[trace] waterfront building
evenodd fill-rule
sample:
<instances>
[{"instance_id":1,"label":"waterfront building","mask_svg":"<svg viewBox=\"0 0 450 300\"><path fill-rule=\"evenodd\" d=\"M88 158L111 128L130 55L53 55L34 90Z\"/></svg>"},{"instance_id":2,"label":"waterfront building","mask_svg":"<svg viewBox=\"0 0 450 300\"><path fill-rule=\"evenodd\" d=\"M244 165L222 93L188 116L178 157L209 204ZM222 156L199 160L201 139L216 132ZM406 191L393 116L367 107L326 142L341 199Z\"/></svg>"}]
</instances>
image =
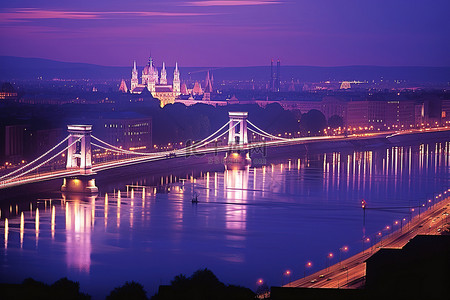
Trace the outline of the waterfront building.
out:
<instances>
[{"instance_id":1,"label":"waterfront building","mask_svg":"<svg viewBox=\"0 0 450 300\"><path fill-rule=\"evenodd\" d=\"M18 95L13 86L9 83L3 83L0 92L0 100L17 100L17 97Z\"/></svg>"},{"instance_id":2,"label":"waterfront building","mask_svg":"<svg viewBox=\"0 0 450 300\"><path fill-rule=\"evenodd\" d=\"M102 115L99 119L93 119L88 122L93 124L93 134L99 138L115 146L128 150L140 150L149 151L152 146L152 118L133 113L121 112L123 113L114 113Z\"/></svg>"},{"instance_id":3,"label":"waterfront building","mask_svg":"<svg viewBox=\"0 0 450 300\"><path fill-rule=\"evenodd\" d=\"M160 77L158 70L153 63L153 59L150 57L147 65L143 68L142 72L141 83L139 83L138 72L136 62L134 63L132 71L130 92L134 94L141 94L146 88L152 95L152 96L160 100L161 107L163 107L167 104L174 103L176 98L181 94L180 72L178 68L178 64L176 62L172 84L168 84L166 67L163 61Z\"/></svg>"},{"instance_id":4,"label":"waterfront building","mask_svg":"<svg viewBox=\"0 0 450 300\"><path fill-rule=\"evenodd\" d=\"M450 124L450 100L443 100L442 103L442 119L445 124Z\"/></svg>"},{"instance_id":5,"label":"waterfront building","mask_svg":"<svg viewBox=\"0 0 450 300\"><path fill-rule=\"evenodd\" d=\"M25 125L20 124L18 125L9 125L4 127L4 158L9 161L15 163L23 159L24 157L24 139L26 127Z\"/></svg>"},{"instance_id":6,"label":"waterfront building","mask_svg":"<svg viewBox=\"0 0 450 300\"><path fill-rule=\"evenodd\" d=\"M403 129L407 128L414 127L415 123L415 101L387 101L385 109L385 115L386 125L391 128L399 128Z\"/></svg>"},{"instance_id":7,"label":"waterfront building","mask_svg":"<svg viewBox=\"0 0 450 300\"><path fill-rule=\"evenodd\" d=\"M348 103L347 116L347 120L346 125L351 128L358 129L369 129L380 130L385 128L386 123L385 112L386 106L386 102L382 101L351 101Z\"/></svg>"}]
</instances>

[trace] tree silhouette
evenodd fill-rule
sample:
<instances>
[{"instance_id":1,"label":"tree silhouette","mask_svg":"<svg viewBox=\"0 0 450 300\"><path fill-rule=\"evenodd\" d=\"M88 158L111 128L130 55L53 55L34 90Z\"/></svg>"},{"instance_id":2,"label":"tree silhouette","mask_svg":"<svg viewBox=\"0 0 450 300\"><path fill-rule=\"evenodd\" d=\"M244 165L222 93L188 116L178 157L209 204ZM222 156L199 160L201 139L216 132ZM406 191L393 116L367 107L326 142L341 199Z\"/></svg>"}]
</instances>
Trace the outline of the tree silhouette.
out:
<instances>
[{"instance_id":1,"label":"tree silhouette","mask_svg":"<svg viewBox=\"0 0 450 300\"><path fill-rule=\"evenodd\" d=\"M326 127L327 123L326 119L323 113L317 110L313 109L307 113L302 115L300 122L300 128L303 134L308 136L315 135L321 135Z\"/></svg>"}]
</instances>

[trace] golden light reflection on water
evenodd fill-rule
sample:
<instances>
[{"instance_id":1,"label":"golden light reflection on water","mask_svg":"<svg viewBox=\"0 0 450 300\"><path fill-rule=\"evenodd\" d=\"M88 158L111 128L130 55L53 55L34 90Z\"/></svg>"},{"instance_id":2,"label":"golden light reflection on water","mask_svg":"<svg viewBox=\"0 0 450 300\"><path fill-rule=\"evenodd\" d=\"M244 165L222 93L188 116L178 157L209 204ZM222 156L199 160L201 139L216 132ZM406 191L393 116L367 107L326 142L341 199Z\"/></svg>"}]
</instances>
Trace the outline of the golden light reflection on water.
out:
<instances>
[{"instance_id":1,"label":"golden light reflection on water","mask_svg":"<svg viewBox=\"0 0 450 300\"><path fill-rule=\"evenodd\" d=\"M24 213L22 212L21 211L20 227L20 247L23 248L24 229Z\"/></svg>"},{"instance_id":2,"label":"golden light reflection on water","mask_svg":"<svg viewBox=\"0 0 450 300\"><path fill-rule=\"evenodd\" d=\"M107 228L108 220L108 195L106 192L104 199L104 223L105 229Z\"/></svg>"},{"instance_id":3,"label":"golden light reflection on water","mask_svg":"<svg viewBox=\"0 0 450 300\"><path fill-rule=\"evenodd\" d=\"M55 221L56 209L54 205L52 206L51 217L51 231L52 239L56 238L55 237L55 227L56 221L55 223L56 219Z\"/></svg>"},{"instance_id":4,"label":"golden light reflection on water","mask_svg":"<svg viewBox=\"0 0 450 300\"><path fill-rule=\"evenodd\" d=\"M224 175L226 184L226 199L228 203L234 205L226 205L225 220L227 229L242 231L246 231L246 225L247 205L239 205L247 203L247 199L249 175L249 167L247 167L243 170L226 170ZM231 235L226 238L235 238L235 236Z\"/></svg>"},{"instance_id":5,"label":"golden light reflection on water","mask_svg":"<svg viewBox=\"0 0 450 300\"><path fill-rule=\"evenodd\" d=\"M78 270L81 272L89 273L91 264L91 253L92 249L91 242L91 233L94 226L93 211L95 216L95 200L96 196L86 197L68 196L66 201L65 218L66 241L65 245L66 249L66 263L68 268L73 268Z\"/></svg>"},{"instance_id":6,"label":"golden light reflection on water","mask_svg":"<svg viewBox=\"0 0 450 300\"><path fill-rule=\"evenodd\" d=\"M36 208L35 219L35 231L36 241L36 245L38 244L39 234L39 210L40 209Z\"/></svg>"},{"instance_id":7,"label":"golden light reflection on water","mask_svg":"<svg viewBox=\"0 0 450 300\"><path fill-rule=\"evenodd\" d=\"M116 220L117 228L121 227L120 226L120 219L121 203L121 194L120 189L117 194L117 205Z\"/></svg>"},{"instance_id":8,"label":"golden light reflection on water","mask_svg":"<svg viewBox=\"0 0 450 300\"><path fill-rule=\"evenodd\" d=\"M8 219L8 218L5 219L4 228L4 241L5 249L7 249L8 245L9 226Z\"/></svg>"}]
</instances>

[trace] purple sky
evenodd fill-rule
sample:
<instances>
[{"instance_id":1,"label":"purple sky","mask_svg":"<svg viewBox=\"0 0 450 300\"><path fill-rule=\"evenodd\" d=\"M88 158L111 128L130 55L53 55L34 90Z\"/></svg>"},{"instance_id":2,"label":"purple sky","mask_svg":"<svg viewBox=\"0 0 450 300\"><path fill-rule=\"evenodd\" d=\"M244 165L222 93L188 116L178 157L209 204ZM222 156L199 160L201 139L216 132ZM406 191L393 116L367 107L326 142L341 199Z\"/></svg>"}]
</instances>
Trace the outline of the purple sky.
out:
<instances>
[{"instance_id":1,"label":"purple sky","mask_svg":"<svg viewBox=\"0 0 450 300\"><path fill-rule=\"evenodd\" d=\"M45 1L16 0L3 2L0 11L0 55L46 58L63 61L92 63L104 65L129 66L135 58L141 66L145 63L150 53L159 62L164 61L171 66L177 60L181 66L243 66L268 65L272 57L281 59L282 65L304 65L327 66L356 65L415 66L450 66L450 0L253 0L231 1L139 0L84 0L72 1L50 0Z\"/></svg>"}]
</instances>

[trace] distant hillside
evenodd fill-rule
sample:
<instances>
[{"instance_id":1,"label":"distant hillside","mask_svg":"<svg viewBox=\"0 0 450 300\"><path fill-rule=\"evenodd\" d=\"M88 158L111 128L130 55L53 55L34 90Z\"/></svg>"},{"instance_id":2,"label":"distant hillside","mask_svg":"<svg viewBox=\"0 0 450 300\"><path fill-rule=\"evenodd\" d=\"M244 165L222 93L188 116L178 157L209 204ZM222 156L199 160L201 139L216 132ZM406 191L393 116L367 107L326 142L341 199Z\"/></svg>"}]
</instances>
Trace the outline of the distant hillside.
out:
<instances>
[{"instance_id":1,"label":"distant hillside","mask_svg":"<svg viewBox=\"0 0 450 300\"><path fill-rule=\"evenodd\" d=\"M315 81L336 80L340 81L345 80L405 80L410 82L427 83L441 83L450 82L450 67L389 67L367 66L323 67L300 66L281 66L281 80ZM129 79L131 75L131 62L129 67L111 67L80 63L71 63L35 58L27 58L4 56L0 56L0 80L4 81L13 80L26 80L41 77L48 80L53 78L70 79L114 80ZM248 80L265 81L270 79L270 66L261 66L259 67L234 67L220 68L186 67L180 67L182 79L204 80L207 69L211 69L216 82L222 80ZM168 68L169 81L174 68ZM142 66L138 69L141 73Z\"/></svg>"}]
</instances>

